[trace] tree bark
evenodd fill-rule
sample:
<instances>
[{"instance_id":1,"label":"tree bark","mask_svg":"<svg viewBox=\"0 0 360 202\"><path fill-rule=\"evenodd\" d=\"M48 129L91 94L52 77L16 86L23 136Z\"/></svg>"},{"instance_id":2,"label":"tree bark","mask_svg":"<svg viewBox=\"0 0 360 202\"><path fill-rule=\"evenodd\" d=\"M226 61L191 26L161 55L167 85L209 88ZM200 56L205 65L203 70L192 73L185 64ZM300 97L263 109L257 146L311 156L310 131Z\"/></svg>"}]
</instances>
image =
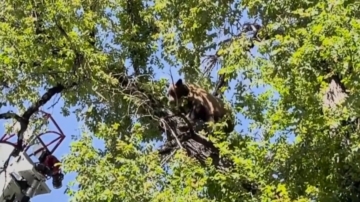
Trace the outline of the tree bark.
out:
<instances>
[{"instance_id":1,"label":"tree bark","mask_svg":"<svg viewBox=\"0 0 360 202\"><path fill-rule=\"evenodd\" d=\"M339 200L351 202L352 201L360 201L360 180L356 177L360 175L360 174L357 168L355 168L349 163L344 161L347 156L346 150L350 148L352 143L350 138L351 134L357 132L358 128L358 119L359 118L355 117L347 120L341 120L337 125L330 127L331 136L339 135L338 131L342 127L346 127L348 128L345 133L340 133L343 135L342 140L339 144L339 149L344 150L344 155L339 150L340 156L337 163L338 172L339 182L338 180L340 191L339 196ZM324 109L329 109L333 110L339 105L345 102L348 97L345 86L341 82L340 77L335 75L331 79L326 93L323 98L323 105Z\"/></svg>"}]
</instances>

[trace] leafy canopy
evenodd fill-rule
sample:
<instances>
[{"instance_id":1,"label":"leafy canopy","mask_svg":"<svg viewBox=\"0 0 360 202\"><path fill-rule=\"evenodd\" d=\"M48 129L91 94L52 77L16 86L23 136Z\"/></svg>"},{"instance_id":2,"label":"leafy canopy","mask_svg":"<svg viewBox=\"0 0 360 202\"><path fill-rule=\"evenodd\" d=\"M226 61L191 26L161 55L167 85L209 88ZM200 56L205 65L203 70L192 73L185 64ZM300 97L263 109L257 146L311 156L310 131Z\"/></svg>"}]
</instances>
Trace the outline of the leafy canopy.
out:
<instances>
[{"instance_id":1,"label":"leafy canopy","mask_svg":"<svg viewBox=\"0 0 360 202\"><path fill-rule=\"evenodd\" d=\"M0 22L0 77L4 85L0 98L1 103L16 107L24 111L27 103L38 101L42 87L48 89L60 83L65 86L77 85L62 92L63 106L57 105L62 108L64 117L73 112L84 125L83 135L71 143L71 151L64 160L63 164L66 172L77 172L76 180L70 186L68 193L73 201L302 201L359 201L359 137L351 125L340 125L341 121L359 115L359 70L360 35L359 3L350 0L310 1L267 1L261 0L225 1L185 0L125 1L119 0L107 1L62 1L58 0L28 1L12 0L1 3ZM158 98L166 108L164 89L169 81L158 78L161 72L169 73L170 66L173 74L182 74L186 81L196 83L208 89L213 89L217 73L223 74L231 84L231 89L226 92L227 100L232 104L234 112L241 118L235 133L230 135L228 140L218 141L211 137L220 151L221 156L231 159L234 164L233 168L224 172L215 168L209 159L206 165L202 165L179 149L165 165L154 148L154 141L163 141L156 117L157 110L148 105L149 95ZM332 100L324 95L335 74L339 77L348 94L347 100L332 110L325 110L325 103ZM249 40L244 37L239 37L240 25L249 19L262 21L263 27L258 35L262 40L256 43L256 48L248 51ZM144 92L131 93L121 87L120 75L138 75L132 78L142 85ZM244 180L257 182L261 192L253 196L238 185ZM104 140L106 148L99 150L93 146L93 137ZM210 58L216 58L216 68L211 68L203 61Z\"/></svg>"}]
</instances>

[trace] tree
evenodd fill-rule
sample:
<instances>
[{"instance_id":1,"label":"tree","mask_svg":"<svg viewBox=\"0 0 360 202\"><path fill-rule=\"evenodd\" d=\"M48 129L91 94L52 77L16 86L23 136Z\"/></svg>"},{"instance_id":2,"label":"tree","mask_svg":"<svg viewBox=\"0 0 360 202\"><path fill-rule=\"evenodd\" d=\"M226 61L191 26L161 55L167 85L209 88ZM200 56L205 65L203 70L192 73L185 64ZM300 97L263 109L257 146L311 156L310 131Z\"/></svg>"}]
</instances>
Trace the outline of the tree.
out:
<instances>
[{"instance_id":1,"label":"tree","mask_svg":"<svg viewBox=\"0 0 360 202\"><path fill-rule=\"evenodd\" d=\"M358 119L358 63L360 23L359 18L359 4L354 1L314 1L310 2L266 1L101 1L12 1L2 2L0 21L1 63L0 76L2 83L1 102L21 109L23 114L1 113L0 118L13 118L24 124L18 135L20 140L25 129L30 125L33 114L56 94L61 94L65 104L61 107L66 117L70 107L75 107L78 119L84 121L86 129L83 135L71 145L72 151L63 161L64 170L77 172L76 182L68 192L74 201L331 201L360 201ZM191 129L198 126L182 128L188 123L177 112L166 104L165 92L167 80L155 79L156 73L170 66L174 73L182 74L187 82L195 82L221 96L226 91L233 95L228 98L235 113L250 120L251 124L243 126L248 129L226 134L216 131L210 134L195 134ZM105 140L105 149L99 150L92 146L93 136ZM162 148L154 148L154 141L160 141ZM253 88L262 86L266 89L260 93ZM33 103L29 108L24 107L27 100ZM40 88L46 88L46 93L40 96ZM287 141L292 134L296 138L291 142ZM253 31L249 38L244 36L248 31ZM250 22L244 26L244 19Z\"/></svg>"}]
</instances>

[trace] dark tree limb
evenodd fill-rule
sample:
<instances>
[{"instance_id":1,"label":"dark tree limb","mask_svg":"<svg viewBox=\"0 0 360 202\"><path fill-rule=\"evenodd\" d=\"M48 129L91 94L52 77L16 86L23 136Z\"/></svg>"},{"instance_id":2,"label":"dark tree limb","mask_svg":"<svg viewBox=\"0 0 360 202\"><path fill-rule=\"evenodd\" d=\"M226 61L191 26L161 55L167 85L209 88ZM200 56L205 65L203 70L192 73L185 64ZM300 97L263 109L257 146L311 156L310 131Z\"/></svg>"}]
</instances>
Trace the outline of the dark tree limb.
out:
<instances>
[{"instance_id":1,"label":"dark tree limb","mask_svg":"<svg viewBox=\"0 0 360 202\"><path fill-rule=\"evenodd\" d=\"M0 119L14 119L20 123L20 129L17 134L18 139L17 142L17 146L19 151L23 151L23 139L24 133L27 129L28 127L29 121L32 115L39 111L39 108L46 104L55 94L61 93L65 89L73 87L75 84L71 85L68 87L64 87L63 85L59 84L47 90L48 91L44 94L42 96L39 100L34 103L20 116L18 114L11 112L4 113L0 114Z\"/></svg>"},{"instance_id":2,"label":"dark tree limb","mask_svg":"<svg viewBox=\"0 0 360 202\"><path fill-rule=\"evenodd\" d=\"M0 114L0 119L15 119L19 122L22 122L23 120L23 118L15 113L11 112L8 112Z\"/></svg>"}]
</instances>

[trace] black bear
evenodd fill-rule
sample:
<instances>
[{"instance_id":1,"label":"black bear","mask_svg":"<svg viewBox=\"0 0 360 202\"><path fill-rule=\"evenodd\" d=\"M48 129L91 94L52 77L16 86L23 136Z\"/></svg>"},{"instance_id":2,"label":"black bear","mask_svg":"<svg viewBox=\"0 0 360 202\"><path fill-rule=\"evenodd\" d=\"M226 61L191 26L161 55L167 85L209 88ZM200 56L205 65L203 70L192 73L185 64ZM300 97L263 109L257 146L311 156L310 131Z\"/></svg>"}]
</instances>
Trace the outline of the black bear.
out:
<instances>
[{"instance_id":1,"label":"black bear","mask_svg":"<svg viewBox=\"0 0 360 202\"><path fill-rule=\"evenodd\" d=\"M181 78L175 84L171 85L168 90L168 98L170 104L179 101L183 98L187 99L188 105L188 110L191 110L187 115L191 121L201 120L205 122L219 122L225 115L229 115L227 122L227 127L224 128L224 132L229 133L234 130L234 121L232 120L231 111L226 108L224 102L220 99L208 92L204 89L194 85L190 84L184 84Z\"/></svg>"}]
</instances>

